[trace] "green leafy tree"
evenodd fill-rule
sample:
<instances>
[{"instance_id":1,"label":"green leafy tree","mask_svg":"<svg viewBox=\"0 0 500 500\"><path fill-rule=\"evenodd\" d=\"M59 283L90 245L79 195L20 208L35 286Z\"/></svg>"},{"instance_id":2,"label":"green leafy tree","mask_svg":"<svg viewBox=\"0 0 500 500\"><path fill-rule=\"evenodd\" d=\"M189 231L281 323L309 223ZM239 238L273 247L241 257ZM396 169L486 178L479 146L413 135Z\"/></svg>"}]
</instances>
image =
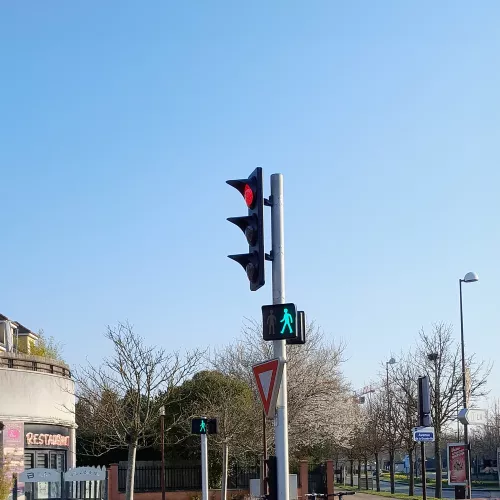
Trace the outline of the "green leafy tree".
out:
<instances>
[{"instance_id":1,"label":"green leafy tree","mask_svg":"<svg viewBox=\"0 0 500 500\"><path fill-rule=\"evenodd\" d=\"M183 389L189 393L189 411L194 415L205 416L218 419L218 434L209 436L214 443L218 445L216 449L222 453L222 471L220 483L223 499L227 498L227 483L230 449L234 458L238 458L241 463L247 451L255 451L257 438L255 434L255 418L259 416L255 410L254 397L251 387L245 382L233 376L223 374L215 370L199 372L189 381L183 385Z\"/></svg>"}]
</instances>

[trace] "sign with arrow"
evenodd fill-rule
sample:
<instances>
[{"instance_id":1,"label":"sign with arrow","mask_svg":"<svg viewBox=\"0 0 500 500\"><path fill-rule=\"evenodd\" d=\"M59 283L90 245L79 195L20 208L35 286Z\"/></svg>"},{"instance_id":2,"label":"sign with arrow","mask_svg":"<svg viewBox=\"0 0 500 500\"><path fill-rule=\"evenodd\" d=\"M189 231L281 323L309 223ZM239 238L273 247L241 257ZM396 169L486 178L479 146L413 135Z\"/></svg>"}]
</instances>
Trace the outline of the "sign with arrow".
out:
<instances>
[{"instance_id":1,"label":"sign with arrow","mask_svg":"<svg viewBox=\"0 0 500 500\"><path fill-rule=\"evenodd\" d=\"M266 418L274 418L276 401L281 384L284 362L282 359L276 358L253 366L252 368L263 405Z\"/></svg>"},{"instance_id":2,"label":"sign with arrow","mask_svg":"<svg viewBox=\"0 0 500 500\"><path fill-rule=\"evenodd\" d=\"M482 409L478 409L464 408L458 413L458 418L461 423L465 425L487 425L487 411Z\"/></svg>"},{"instance_id":3,"label":"sign with arrow","mask_svg":"<svg viewBox=\"0 0 500 500\"><path fill-rule=\"evenodd\" d=\"M419 442L431 442L435 441L435 432L434 427L414 427L413 430L413 435L414 441Z\"/></svg>"}]
</instances>

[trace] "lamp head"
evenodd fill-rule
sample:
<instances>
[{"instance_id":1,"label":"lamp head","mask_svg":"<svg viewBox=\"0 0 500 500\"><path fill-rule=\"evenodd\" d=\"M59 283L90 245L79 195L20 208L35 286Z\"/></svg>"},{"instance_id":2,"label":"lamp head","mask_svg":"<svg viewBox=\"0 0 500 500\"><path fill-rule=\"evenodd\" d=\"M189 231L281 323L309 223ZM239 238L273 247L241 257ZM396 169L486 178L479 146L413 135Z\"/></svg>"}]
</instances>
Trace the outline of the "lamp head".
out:
<instances>
[{"instance_id":1,"label":"lamp head","mask_svg":"<svg viewBox=\"0 0 500 500\"><path fill-rule=\"evenodd\" d=\"M474 272L468 272L462 281L466 283L476 282L479 281L478 275Z\"/></svg>"}]
</instances>

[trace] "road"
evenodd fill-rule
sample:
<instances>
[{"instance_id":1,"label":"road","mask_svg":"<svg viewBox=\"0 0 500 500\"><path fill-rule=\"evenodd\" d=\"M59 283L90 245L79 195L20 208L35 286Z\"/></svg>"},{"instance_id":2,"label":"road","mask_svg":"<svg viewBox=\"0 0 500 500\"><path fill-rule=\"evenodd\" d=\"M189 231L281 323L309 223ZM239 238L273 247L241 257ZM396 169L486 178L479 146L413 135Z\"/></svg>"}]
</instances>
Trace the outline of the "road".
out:
<instances>
[{"instance_id":1,"label":"road","mask_svg":"<svg viewBox=\"0 0 500 500\"><path fill-rule=\"evenodd\" d=\"M500 498L500 491L485 491L483 490L480 491L472 489L472 498ZM396 492L401 493L408 493L408 485L404 484L400 484L396 483ZM443 498L455 498L455 494L454 490L447 489L443 489ZM382 491L390 491L390 485L389 481L380 480L382 481L380 483ZM427 485L427 493L429 497L434 497L435 492L435 488ZM422 495L422 490L421 486L415 486L415 495ZM374 485L375 487L375 480Z\"/></svg>"}]
</instances>

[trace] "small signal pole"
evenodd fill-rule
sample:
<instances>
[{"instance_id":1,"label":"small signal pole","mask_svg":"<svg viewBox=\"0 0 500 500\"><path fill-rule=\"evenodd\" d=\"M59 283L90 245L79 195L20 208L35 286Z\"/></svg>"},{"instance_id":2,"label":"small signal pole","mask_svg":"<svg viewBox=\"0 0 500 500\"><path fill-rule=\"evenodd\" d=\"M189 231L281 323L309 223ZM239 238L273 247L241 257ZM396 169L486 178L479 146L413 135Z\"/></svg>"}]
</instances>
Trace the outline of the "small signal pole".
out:
<instances>
[{"instance_id":1,"label":"small signal pole","mask_svg":"<svg viewBox=\"0 0 500 500\"><path fill-rule=\"evenodd\" d=\"M208 455L207 438L207 434L205 433L200 435L201 441L201 455L202 477L202 500L209 500L208 489Z\"/></svg>"}]
</instances>

